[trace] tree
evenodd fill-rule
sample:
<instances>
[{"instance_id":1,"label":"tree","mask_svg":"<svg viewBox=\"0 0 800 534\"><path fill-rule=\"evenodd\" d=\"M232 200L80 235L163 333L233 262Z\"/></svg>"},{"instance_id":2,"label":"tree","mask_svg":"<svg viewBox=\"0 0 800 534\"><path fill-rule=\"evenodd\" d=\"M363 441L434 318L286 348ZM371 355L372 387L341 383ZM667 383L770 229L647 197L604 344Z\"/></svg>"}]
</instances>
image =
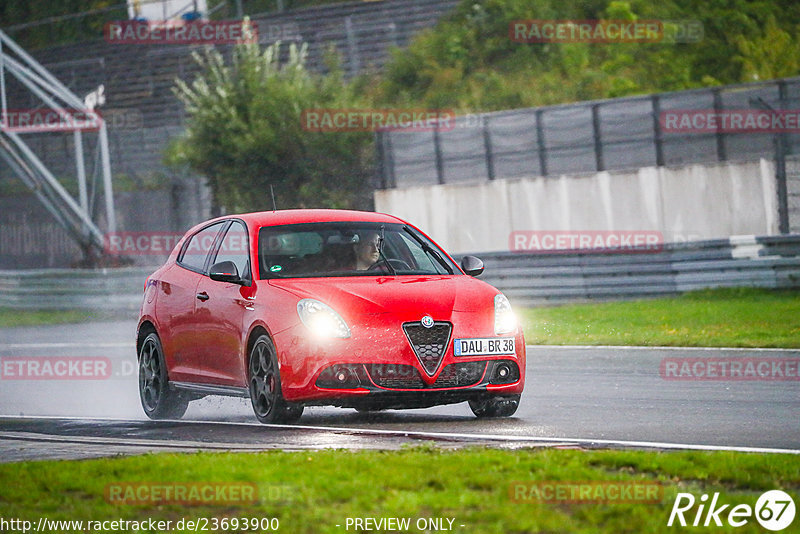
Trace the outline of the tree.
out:
<instances>
[{"instance_id":1,"label":"tree","mask_svg":"<svg viewBox=\"0 0 800 534\"><path fill-rule=\"evenodd\" d=\"M793 35L777 26L774 16L770 17L764 28L763 35L753 40L748 40L742 35L738 36L736 43L739 53L733 57L735 61L741 64L743 78L747 81L766 80L783 77L794 76L800 72L800 48L798 44L800 40L797 34Z\"/></svg>"},{"instance_id":2,"label":"tree","mask_svg":"<svg viewBox=\"0 0 800 534\"><path fill-rule=\"evenodd\" d=\"M231 60L227 63L217 49L209 48L202 54L193 54L203 71L190 85L178 79L175 93L184 104L189 117L187 132L172 145L168 159L173 163L184 164L207 177L216 206L227 211L248 211L272 208L270 185L274 186L279 208L304 207L369 208L371 204L370 178L373 172L373 135L366 133L333 132L321 133L304 130L301 123L302 112L309 109L354 107L358 104L354 88L345 83L336 65L327 76L310 74L305 68L306 46L291 45L282 65L280 42L262 50L255 43L238 45L233 49Z\"/></svg>"},{"instance_id":3,"label":"tree","mask_svg":"<svg viewBox=\"0 0 800 534\"><path fill-rule=\"evenodd\" d=\"M800 3L793 0L754 2L750 0L663 0L655 3L644 0L585 0L577 3L558 0L463 0L434 27L415 36L407 50L395 50L372 94L378 103L449 108L462 112L491 111L686 89L798 75L800 71ZM653 20L664 21L665 27L679 27L680 21L702 24L704 34L701 40L617 43L518 43L509 38L509 24L513 21L536 20Z\"/></svg>"},{"instance_id":4,"label":"tree","mask_svg":"<svg viewBox=\"0 0 800 534\"><path fill-rule=\"evenodd\" d=\"M30 0L23 2L12 0L0 0L0 26L19 44L25 48L33 49L49 47L59 44L99 38L103 35L103 23L109 20L127 19L127 12L124 2L113 0L63 0L57 3L50 0ZM24 25L20 28L8 29L18 25Z\"/></svg>"}]
</instances>

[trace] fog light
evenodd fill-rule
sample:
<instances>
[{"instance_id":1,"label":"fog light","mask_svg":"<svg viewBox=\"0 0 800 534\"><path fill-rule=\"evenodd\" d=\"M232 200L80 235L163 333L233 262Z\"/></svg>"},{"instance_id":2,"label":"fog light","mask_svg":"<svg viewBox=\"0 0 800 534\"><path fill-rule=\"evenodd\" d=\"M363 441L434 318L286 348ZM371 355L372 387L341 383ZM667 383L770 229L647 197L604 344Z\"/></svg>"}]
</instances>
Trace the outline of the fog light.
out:
<instances>
[{"instance_id":1,"label":"fog light","mask_svg":"<svg viewBox=\"0 0 800 534\"><path fill-rule=\"evenodd\" d=\"M519 367L515 362L508 360L494 361L494 366L491 372L490 384L510 384L520 380L520 372Z\"/></svg>"},{"instance_id":2,"label":"fog light","mask_svg":"<svg viewBox=\"0 0 800 534\"><path fill-rule=\"evenodd\" d=\"M324 369L321 373L316 382L316 386L325 388L346 389L357 388L368 382L361 364L337 364Z\"/></svg>"}]
</instances>

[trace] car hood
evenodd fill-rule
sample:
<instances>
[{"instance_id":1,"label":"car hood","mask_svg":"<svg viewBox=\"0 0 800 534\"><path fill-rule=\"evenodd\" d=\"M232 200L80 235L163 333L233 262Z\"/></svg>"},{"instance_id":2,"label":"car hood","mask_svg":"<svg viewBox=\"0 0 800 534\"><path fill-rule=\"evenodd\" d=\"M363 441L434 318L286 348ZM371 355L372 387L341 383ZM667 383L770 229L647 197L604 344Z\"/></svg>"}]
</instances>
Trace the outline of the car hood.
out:
<instances>
[{"instance_id":1,"label":"car hood","mask_svg":"<svg viewBox=\"0 0 800 534\"><path fill-rule=\"evenodd\" d=\"M430 315L436 320L446 320L454 312L475 312L493 309L493 298L499 291L486 283L469 276L462 275L442 276L411 276L313 278L291 279L272 279L267 282L272 286L283 289L301 298L313 298L328 304L343 315L391 314L404 321L418 320L424 315Z\"/></svg>"}]
</instances>

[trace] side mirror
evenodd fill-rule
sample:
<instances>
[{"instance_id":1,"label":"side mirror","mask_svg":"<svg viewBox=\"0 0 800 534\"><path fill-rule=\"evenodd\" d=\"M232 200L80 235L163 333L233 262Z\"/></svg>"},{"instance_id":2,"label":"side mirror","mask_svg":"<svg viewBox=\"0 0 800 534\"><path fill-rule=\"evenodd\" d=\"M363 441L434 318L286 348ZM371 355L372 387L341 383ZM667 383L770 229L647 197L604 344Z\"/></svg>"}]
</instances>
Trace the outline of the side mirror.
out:
<instances>
[{"instance_id":1,"label":"side mirror","mask_svg":"<svg viewBox=\"0 0 800 534\"><path fill-rule=\"evenodd\" d=\"M474 256L467 255L463 257L460 264L463 271L468 275L476 277L480 275L484 270L484 265L483 261L478 258Z\"/></svg>"},{"instance_id":2,"label":"side mirror","mask_svg":"<svg viewBox=\"0 0 800 534\"><path fill-rule=\"evenodd\" d=\"M213 280L221 282L225 282L239 284L244 284L245 282L241 278L235 263L231 261L225 261L214 264L211 268L208 276Z\"/></svg>"}]
</instances>

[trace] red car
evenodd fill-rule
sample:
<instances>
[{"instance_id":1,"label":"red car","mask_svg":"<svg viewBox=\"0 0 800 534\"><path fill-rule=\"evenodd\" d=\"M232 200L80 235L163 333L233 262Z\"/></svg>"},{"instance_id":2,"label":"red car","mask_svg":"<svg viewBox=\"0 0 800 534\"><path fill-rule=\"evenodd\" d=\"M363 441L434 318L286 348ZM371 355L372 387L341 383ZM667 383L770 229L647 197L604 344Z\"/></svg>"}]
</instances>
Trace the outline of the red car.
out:
<instances>
[{"instance_id":1,"label":"red car","mask_svg":"<svg viewBox=\"0 0 800 534\"><path fill-rule=\"evenodd\" d=\"M467 401L477 417L510 416L516 411L525 380L525 341L507 299L497 289L474 278L483 271L483 262L472 256L464 257L460 266L419 229L395 217L377 213L337 210L283 210L221 217L195 226L178 242L166 263L147 279L137 330L140 398L145 412L151 419L182 417L190 401L209 395L249 396L257 419L264 423L297 421L306 405L333 405L365 411L398 408L419 408Z\"/></svg>"}]
</instances>

